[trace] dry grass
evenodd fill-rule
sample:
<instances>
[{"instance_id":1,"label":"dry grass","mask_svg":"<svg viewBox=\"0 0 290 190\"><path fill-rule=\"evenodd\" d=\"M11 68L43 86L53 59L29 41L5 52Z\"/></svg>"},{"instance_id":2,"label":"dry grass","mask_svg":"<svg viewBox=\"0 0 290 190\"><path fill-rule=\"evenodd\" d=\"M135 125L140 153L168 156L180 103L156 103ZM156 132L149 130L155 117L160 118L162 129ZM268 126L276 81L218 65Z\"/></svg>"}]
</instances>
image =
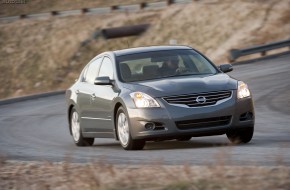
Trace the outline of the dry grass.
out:
<instances>
[{"instance_id":1,"label":"dry grass","mask_svg":"<svg viewBox=\"0 0 290 190\"><path fill-rule=\"evenodd\" d=\"M189 165L173 166L155 164L151 165L136 165L132 166L122 165L114 165L102 162L95 162L84 164L74 164L66 162L61 163L39 162L18 162L6 161L0 168L0 189L67 189L71 190L76 189L100 189L104 190L109 189L122 189L126 190L133 189L144 189L157 190L168 189L176 190L229 189L233 190L246 189L287 189L290 185L289 176L290 178L290 168L285 166L267 167L262 167L248 166L244 167L238 166L191 166Z\"/></svg>"},{"instance_id":2,"label":"dry grass","mask_svg":"<svg viewBox=\"0 0 290 190\"><path fill-rule=\"evenodd\" d=\"M159 10L145 11L137 13L124 13L101 15L72 16L34 20L20 20L13 22L0 22L0 29L0 98L23 95L33 93L67 88L77 77L82 67L97 54L104 51L124 48L140 46L168 44L170 39L176 39L179 44L189 45L203 52L217 63L227 62L227 51L232 48L237 48L289 38L290 34L289 10L290 6L289 0L283 0L279 1L273 0L262 1L258 0L252 1L240 0L236 1L222 0L211 1L203 0L190 4L173 6ZM99 28L151 22L152 26L144 35L138 37L124 38L105 41L101 39L90 42L86 47L80 47L80 43L91 35L95 29ZM66 1L45 1L52 3L51 7L65 6ZM83 6L90 5L83 2ZM77 6L81 1L76 1Z\"/></svg>"}]
</instances>

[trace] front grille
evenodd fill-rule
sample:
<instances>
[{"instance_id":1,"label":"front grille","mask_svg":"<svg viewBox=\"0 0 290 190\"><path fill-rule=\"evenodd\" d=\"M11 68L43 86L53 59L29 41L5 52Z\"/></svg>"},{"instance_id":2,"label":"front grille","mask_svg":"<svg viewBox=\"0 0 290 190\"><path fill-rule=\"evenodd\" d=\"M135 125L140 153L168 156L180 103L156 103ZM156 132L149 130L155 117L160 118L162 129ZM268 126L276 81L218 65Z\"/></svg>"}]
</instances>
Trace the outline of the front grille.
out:
<instances>
[{"instance_id":1,"label":"front grille","mask_svg":"<svg viewBox=\"0 0 290 190\"><path fill-rule=\"evenodd\" d=\"M183 130L196 129L201 128L205 128L218 126L227 125L230 123L231 117L232 116L223 116L221 117L215 117L211 118L197 119L193 120L179 121L175 122L178 129Z\"/></svg>"},{"instance_id":2,"label":"front grille","mask_svg":"<svg viewBox=\"0 0 290 190\"><path fill-rule=\"evenodd\" d=\"M182 95L176 96L164 97L162 98L170 104L174 104L185 105L189 107L200 107L204 106L215 105L217 102L218 101L231 97L232 92L230 91L217 91L213 92L209 92L194 94Z\"/></svg>"}]
</instances>

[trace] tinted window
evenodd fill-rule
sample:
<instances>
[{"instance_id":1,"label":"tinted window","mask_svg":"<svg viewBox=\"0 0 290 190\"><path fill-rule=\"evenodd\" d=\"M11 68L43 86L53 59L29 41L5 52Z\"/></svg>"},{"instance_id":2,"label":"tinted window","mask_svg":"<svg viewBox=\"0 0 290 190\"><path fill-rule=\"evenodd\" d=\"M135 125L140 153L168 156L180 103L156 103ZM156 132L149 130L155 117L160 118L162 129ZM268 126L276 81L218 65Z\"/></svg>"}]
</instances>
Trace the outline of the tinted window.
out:
<instances>
[{"instance_id":1,"label":"tinted window","mask_svg":"<svg viewBox=\"0 0 290 190\"><path fill-rule=\"evenodd\" d=\"M91 84L94 84L94 82L96 78L98 70L100 66L101 62L101 60L103 59L99 58L95 60L91 63L90 64L87 71L86 72L84 79L84 81L85 81Z\"/></svg>"},{"instance_id":2,"label":"tinted window","mask_svg":"<svg viewBox=\"0 0 290 190\"><path fill-rule=\"evenodd\" d=\"M113 79L113 68L111 60L107 57L105 57L102 63L99 74L99 77L103 76L107 76L111 79Z\"/></svg>"},{"instance_id":3,"label":"tinted window","mask_svg":"<svg viewBox=\"0 0 290 190\"><path fill-rule=\"evenodd\" d=\"M197 52L193 50L168 50L166 51L157 51L142 53L126 55L117 57L117 62L120 72L122 81L129 82L147 80L177 76L186 75L208 75L215 74L218 72L214 66L210 62Z\"/></svg>"}]
</instances>

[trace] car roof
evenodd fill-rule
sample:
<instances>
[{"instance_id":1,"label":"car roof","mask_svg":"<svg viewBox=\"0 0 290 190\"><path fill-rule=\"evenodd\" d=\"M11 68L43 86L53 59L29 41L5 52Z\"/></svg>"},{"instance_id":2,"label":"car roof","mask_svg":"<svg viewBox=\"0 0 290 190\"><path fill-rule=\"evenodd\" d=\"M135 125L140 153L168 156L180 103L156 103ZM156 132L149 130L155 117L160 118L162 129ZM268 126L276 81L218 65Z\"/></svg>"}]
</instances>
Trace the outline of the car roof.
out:
<instances>
[{"instance_id":1,"label":"car roof","mask_svg":"<svg viewBox=\"0 0 290 190\"><path fill-rule=\"evenodd\" d=\"M173 50L180 50L182 49L187 50L191 50L192 48L188 46L148 46L146 47L141 47L125 49L113 51L113 52L116 56L120 56L132 54L148 52L156 51Z\"/></svg>"}]
</instances>

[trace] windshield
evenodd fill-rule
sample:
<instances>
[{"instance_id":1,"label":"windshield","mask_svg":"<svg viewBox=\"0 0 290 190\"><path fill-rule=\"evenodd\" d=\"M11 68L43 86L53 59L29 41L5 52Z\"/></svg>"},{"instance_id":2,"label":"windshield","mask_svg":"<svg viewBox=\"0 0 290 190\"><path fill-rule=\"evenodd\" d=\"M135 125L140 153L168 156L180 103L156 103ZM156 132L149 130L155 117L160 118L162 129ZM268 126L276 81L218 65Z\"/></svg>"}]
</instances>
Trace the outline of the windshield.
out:
<instances>
[{"instance_id":1,"label":"windshield","mask_svg":"<svg viewBox=\"0 0 290 190\"><path fill-rule=\"evenodd\" d=\"M201 55L193 50L168 50L164 51L157 51L142 53L126 55L117 57L117 64L119 68L120 77L122 81L127 82L131 82L171 77L189 75L205 75L216 74L217 71L213 65L206 59Z\"/></svg>"}]
</instances>

